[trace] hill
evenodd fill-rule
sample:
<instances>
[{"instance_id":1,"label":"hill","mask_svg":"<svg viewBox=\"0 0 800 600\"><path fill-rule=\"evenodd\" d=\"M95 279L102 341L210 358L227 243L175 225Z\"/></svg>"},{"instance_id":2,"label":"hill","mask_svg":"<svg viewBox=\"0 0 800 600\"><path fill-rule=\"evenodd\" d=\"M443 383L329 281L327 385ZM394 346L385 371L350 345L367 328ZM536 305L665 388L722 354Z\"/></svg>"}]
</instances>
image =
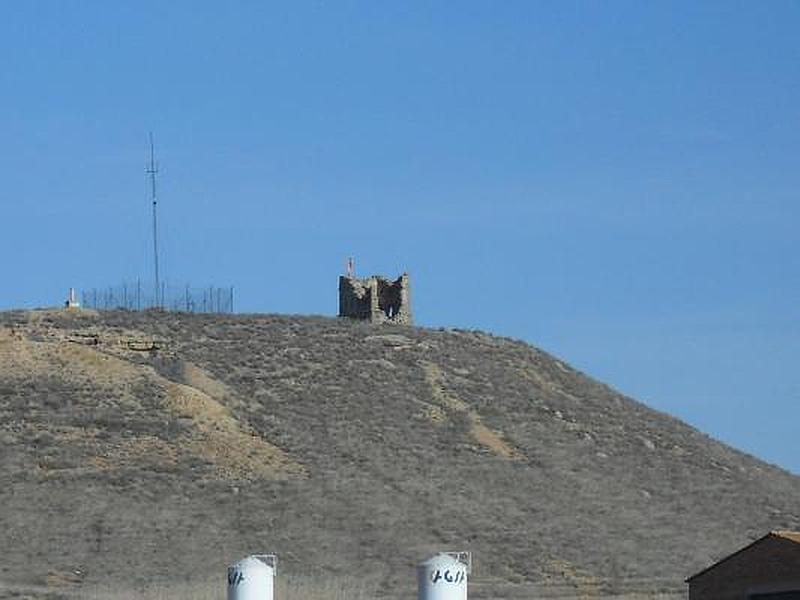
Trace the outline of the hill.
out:
<instances>
[{"instance_id":1,"label":"hill","mask_svg":"<svg viewBox=\"0 0 800 600\"><path fill-rule=\"evenodd\" d=\"M681 422L623 396L542 351L521 342L475 332L383 326L318 317L193 315L170 313L15 311L0 313L0 585L0 597L129 597L150 597L159 586L184 586L170 597L221 597L225 565L250 552L279 553L282 583L305 597L343 595L414 597L414 563L436 550L472 550L475 562L469 593L476 597L531 597L681 594L684 577L769 529L800 527L800 478L713 440Z\"/></svg>"}]
</instances>

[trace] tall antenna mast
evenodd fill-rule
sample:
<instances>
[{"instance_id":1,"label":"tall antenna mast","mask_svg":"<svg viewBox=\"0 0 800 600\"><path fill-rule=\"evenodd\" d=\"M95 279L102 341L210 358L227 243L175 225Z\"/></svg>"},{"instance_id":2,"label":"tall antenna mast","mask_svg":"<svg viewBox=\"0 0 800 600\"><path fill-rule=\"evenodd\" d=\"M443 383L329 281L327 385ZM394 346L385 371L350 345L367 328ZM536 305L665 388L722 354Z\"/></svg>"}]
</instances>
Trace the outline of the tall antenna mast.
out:
<instances>
[{"instance_id":1,"label":"tall antenna mast","mask_svg":"<svg viewBox=\"0 0 800 600\"><path fill-rule=\"evenodd\" d=\"M149 133L150 149L150 162L146 172L150 177L152 198L153 236L154 265L155 283L155 297L156 307L161 307L160 297L161 291L159 273L158 244L157 233L157 204L156 181L156 176L158 169L154 156L154 144L152 131Z\"/></svg>"}]
</instances>

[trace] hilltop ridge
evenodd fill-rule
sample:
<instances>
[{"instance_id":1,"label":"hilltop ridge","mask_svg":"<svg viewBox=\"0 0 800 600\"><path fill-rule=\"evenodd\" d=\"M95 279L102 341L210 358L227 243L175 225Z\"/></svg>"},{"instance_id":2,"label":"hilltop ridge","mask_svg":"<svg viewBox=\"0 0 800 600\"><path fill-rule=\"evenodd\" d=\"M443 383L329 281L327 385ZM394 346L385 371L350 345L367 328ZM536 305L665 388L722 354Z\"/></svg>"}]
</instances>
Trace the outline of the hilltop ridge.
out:
<instances>
[{"instance_id":1,"label":"hilltop ridge","mask_svg":"<svg viewBox=\"0 0 800 600\"><path fill-rule=\"evenodd\" d=\"M371 594L398 597L413 594L413 563L438 549L471 549L475 563L470 595L504 597L681 593L684 577L766 530L800 528L800 478L718 442L683 423L620 394L531 345L483 333L370 324L320 317L71 311L13 311L0 313L0 549L0 583L71 596L112 579L120 588L139 589L158 581L192 581L223 572L225 564L251 551L279 553L282 572L324 578L369 575L365 584Z\"/></svg>"}]
</instances>

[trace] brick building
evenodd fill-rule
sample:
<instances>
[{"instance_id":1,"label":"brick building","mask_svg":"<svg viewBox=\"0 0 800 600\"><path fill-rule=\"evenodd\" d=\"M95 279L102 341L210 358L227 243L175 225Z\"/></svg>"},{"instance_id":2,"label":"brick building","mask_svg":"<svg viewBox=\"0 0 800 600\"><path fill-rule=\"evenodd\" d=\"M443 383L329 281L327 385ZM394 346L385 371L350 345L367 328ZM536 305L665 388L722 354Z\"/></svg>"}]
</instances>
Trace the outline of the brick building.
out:
<instances>
[{"instance_id":1,"label":"brick building","mask_svg":"<svg viewBox=\"0 0 800 600\"><path fill-rule=\"evenodd\" d=\"M689 600L800 600L800 532L776 531L768 534L687 579L689 587Z\"/></svg>"}]
</instances>

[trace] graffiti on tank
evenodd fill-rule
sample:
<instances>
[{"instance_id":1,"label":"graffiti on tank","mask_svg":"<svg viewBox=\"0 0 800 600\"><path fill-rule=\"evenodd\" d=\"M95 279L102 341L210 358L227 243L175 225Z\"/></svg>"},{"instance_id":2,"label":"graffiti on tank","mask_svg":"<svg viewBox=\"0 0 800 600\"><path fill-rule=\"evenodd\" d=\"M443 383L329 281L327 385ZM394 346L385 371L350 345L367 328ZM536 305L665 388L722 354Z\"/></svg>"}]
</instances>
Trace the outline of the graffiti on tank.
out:
<instances>
[{"instance_id":1,"label":"graffiti on tank","mask_svg":"<svg viewBox=\"0 0 800 600\"><path fill-rule=\"evenodd\" d=\"M234 569L228 569L228 585L232 586L236 586L244 581L244 576L242 572L238 570Z\"/></svg>"},{"instance_id":2,"label":"graffiti on tank","mask_svg":"<svg viewBox=\"0 0 800 600\"><path fill-rule=\"evenodd\" d=\"M464 582L466 579L466 573L462 570L451 571L450 569L437 569L431 573L431 581L435 584L439 582L452 583L456 584Z\"/></svg>"}]
</instances>

